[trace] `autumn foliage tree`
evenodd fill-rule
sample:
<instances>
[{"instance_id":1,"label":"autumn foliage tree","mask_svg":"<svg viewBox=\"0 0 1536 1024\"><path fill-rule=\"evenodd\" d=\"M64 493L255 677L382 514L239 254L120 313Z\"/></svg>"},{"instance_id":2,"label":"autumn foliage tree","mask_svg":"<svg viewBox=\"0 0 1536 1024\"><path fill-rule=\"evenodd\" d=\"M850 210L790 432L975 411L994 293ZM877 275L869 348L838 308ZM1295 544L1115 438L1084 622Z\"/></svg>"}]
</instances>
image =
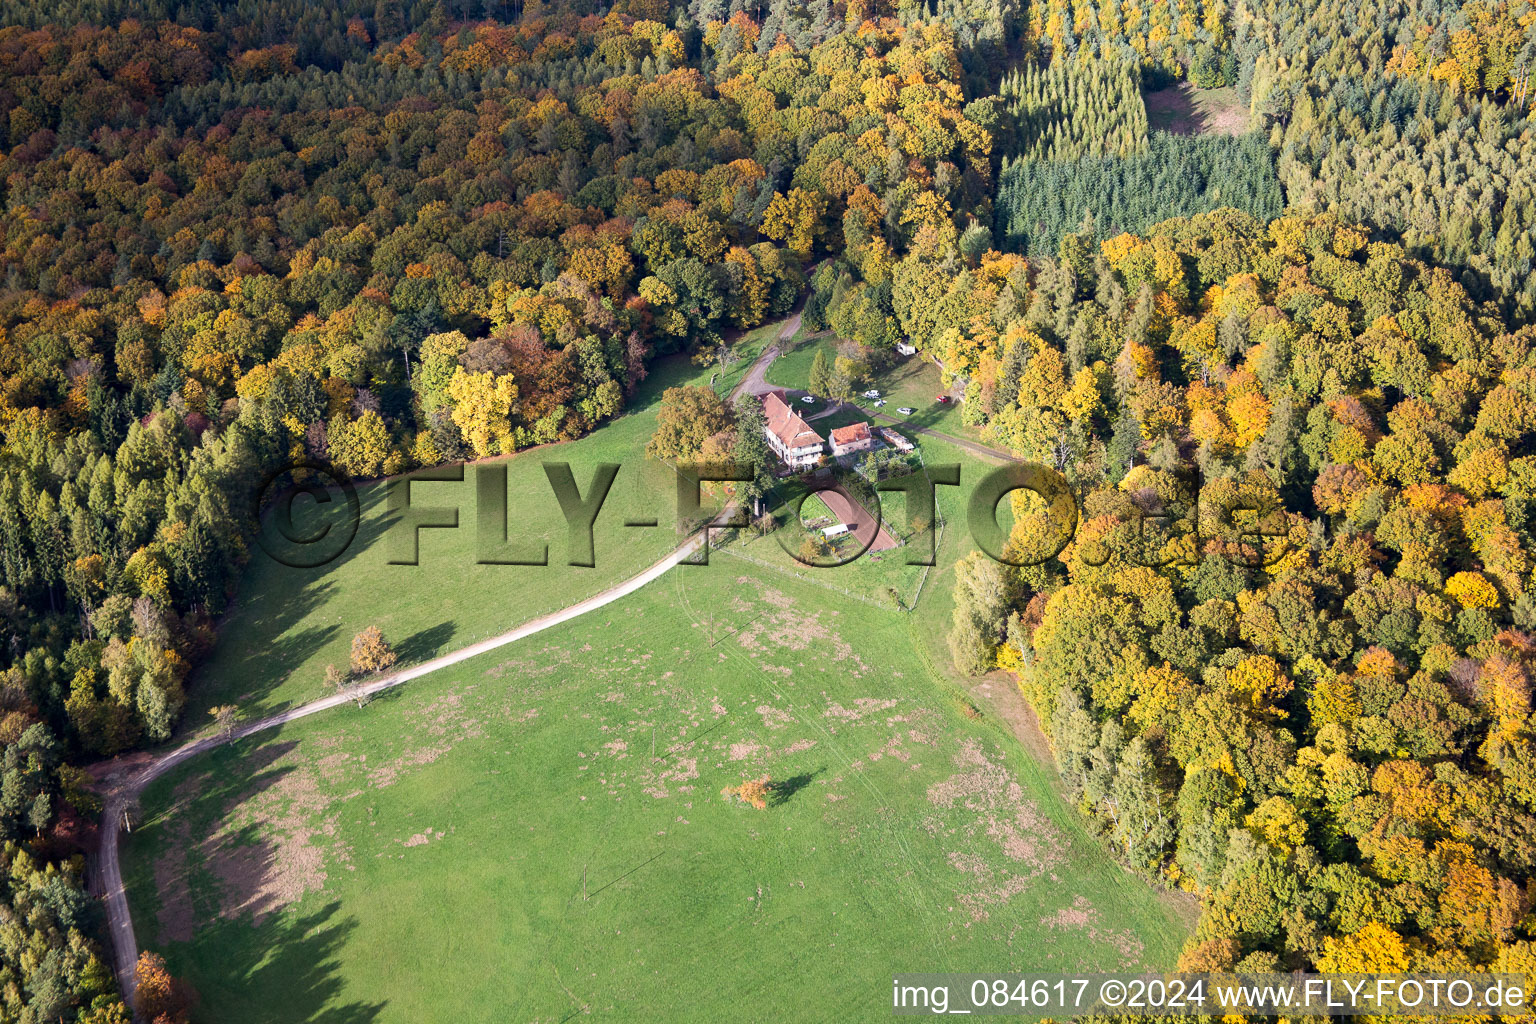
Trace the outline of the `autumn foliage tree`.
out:
<instances>
[{"instance_id":1,"label":"autumn foliage tree","mask_svg":"<svg viewBox=\"0 0 1536 1024\"><path fill-rule=\"evenodd\" d=\"M722 795L733 800L753 807L760 810L766 809L768 798L772 791L772 784L769 776L766 775L756 779L747 780L736 786L723 788Z\"/></svg>"},{"instance_id":2,"label":"autumn foliage tree","mask_svg":"<svg viewBox=\"0 0 1536 1024\"><path fill-rule=\"evenodd\" d=\"M135 1010L141 1018L154 1024L186 1024L188 1004L185 987L168 972L164 958L159 954L146 950L141 952L135 968L136 992Z\"/></svg>"},{"instance_id":3,"label":"autumn foliage tree","mask_svg":"<svg viewBox=\"0 0 1536 1024\"><path fill-rule=\"evenodd\" d=\"M385 672L397 662L398 656L377 626L369 626L354 637L351 646L350 665L352 674L357 677Z\"/></svg>"},{"instance_id":4,"label":"autumn foliage tree","mask_svg":"<svg viewBox=\"0 0 1536 1024\"><path fill-rule=\"evenodd\" d=\"M721 444L727 447L734 445L734 436L725 437L733 425L732 415L721 398L710 387L686 385L667 389L664 393L657 419L657 427L646 449L648 455L660 459L686 460L696 459L705 453L711 439L721 437Z\"/></svg>"}]
</instances>

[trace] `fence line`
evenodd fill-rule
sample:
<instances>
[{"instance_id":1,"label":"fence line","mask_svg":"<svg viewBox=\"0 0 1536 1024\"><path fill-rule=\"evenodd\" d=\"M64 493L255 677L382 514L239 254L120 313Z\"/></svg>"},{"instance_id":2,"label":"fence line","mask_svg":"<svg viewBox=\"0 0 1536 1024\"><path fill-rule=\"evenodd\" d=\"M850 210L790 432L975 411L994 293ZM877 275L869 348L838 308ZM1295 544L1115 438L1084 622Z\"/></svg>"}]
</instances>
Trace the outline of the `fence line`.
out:
<instances>
[{"instance_id":1,"label":"fence line","mask_svg":"<svg viewBox=\"0 0 1536 1024\"><path fill-rule=\"evenodd\" d=\"M910 613L917 606L929 575L933 569L933 565L926 565L923 569L917 588L909 605L905 610ZM937 502L935 502L936 518L938 518L938 532L934 547L934 561L936 564L942 546L947 520L937 512Z\"/></svg>"},{"instance_id":2,"label":"fence line","mask_svg":"<svg viewBox=\"0 0 1536 1024\"><path fill-rule=\"evenodd\" d=\"M934 511L938 527L938 533L934 546L934 558L935 564L942 547L944 532L947 526L947 519L943 514L941 506L935 496ZM932 570L933 565L925 566L919 580L918 586L908 607L904 609L909 613L914 610L919 601L927 580ZM917 450L920 467L926 475L926 462L920 445Z\"/></svg>"}]
</instances>

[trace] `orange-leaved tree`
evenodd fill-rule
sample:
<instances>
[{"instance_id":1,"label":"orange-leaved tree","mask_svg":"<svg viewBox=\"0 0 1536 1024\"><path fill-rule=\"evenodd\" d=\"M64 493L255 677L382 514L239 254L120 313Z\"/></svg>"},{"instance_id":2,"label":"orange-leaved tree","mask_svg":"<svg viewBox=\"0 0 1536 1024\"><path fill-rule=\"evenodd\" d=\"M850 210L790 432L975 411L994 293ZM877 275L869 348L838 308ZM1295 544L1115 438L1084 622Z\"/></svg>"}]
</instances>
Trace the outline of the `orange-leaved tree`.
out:
<instances>
[{"instance_id":1,"label":"orange-leaved tree","mask_svg":"<svg viewBox=\"0 0 1536 1024\"><path fill-rule=\"evenodd\" d=\"M354 675L366 675L385 671L396 663L398 656L377 626L369 626L353 638L351 649L351 669Z\"/></svg>"},{"instance_id":2,"label":"orange-leaved tree","mask_svg":"<svg viewBox=\"0 0 1536 1024\"><path fill-rule=\"evenodd\" d=\"M722 790L722 795L750 805L759 810L766 809L768 796L771 791L772 785L769 776L765 775L757 779L747 780L735 787L727 787Z\"/></svg>"}]
</instances>

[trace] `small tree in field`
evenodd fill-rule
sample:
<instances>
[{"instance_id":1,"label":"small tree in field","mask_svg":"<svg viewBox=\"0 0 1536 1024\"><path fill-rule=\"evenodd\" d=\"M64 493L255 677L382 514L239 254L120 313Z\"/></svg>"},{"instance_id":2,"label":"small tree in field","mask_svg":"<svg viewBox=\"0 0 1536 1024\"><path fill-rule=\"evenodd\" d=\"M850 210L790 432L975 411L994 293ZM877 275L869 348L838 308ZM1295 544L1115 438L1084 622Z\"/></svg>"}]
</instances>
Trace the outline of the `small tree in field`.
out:
<instances>
[{"instance_id":1,"label":"small tree in field","mask_svg":"<svg viewBox=\"0 0 1536 1024\"><path fill-rule=\"evenodd\" d=\"M754 521L754 526L760 536L766 536L774 531L778 525L777 519L771 511L765 512Z\"/></svg>"},{"instance_id":2,"label":"small tree in field","mask_svg":"<svg viewBox=\"0 0 1536 1024\"><path fill-rule=\"evenodd\" d=\"M209 714L214 720L218 728L227 739L232 735L233 729L239 717L239 708L234 705L221 705L209 709Z\"/></svg>"},{"instance_id":3,"label":"small tree in field","mask_svg":"<svg viewBox=\"0 0 1536 1024\"><path fill-rule=\"evenodd\" d=\"M365 676L385 671L396 663L398 656L377 626L370 626L354 637L351 647L351 670L354 676Z\"/></svg>"},{"instance_id":4,"label":"small tree in field","mask_svg":"<svg viewBox=\"0 0 1536 1024\"><path fill-rule=\"evenodd\" d=\"M758 779L748 780L735 787L727 787L722 790L722 795L750 805L758 810L767 809L767 799L771 791L771 784L770 777L766 775Z\"/></svg>"},{"instance_id":5,"label":"small tree in field","mask_svg":"<svg viewBox=\"0 0 1536 1024\"><path fill-rule=\"evenodd\" d=\"M366 697L363 689L350 675L342 673L334 664L327 664L325 672L326 684L338 693L351 699L361 708L366 702Z\"/></svg>"}]
</instances>

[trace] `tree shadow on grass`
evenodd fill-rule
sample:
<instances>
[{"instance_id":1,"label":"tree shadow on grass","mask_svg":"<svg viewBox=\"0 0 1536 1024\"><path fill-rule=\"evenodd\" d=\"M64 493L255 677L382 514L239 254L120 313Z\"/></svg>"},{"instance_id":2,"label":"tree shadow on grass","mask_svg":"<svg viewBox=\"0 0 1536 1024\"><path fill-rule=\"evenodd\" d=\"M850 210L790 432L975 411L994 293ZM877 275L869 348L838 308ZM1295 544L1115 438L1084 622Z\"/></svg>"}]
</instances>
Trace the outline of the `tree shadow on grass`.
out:
<instances>
[{"instance_id":1,"label":"tree shadow on grass","mask_svg":"<svg viewBox=\"0 0 1536 1024\"><path fill-rule=\"evenodd\" d=\"M1160 130L1179 135L1194 135L1203 129L1203 117L1196 107L1188 90L1177 85L1149 92L1143 96L1148 116L1149 130L1156 131Z\"/></svg>"},{"instance_id":2,"label":"tree shadow on grass","mask_svg":"<svg viewBox=\"0 0 1536 1024\"><path fill-rule=\"evenodd\" d=\"M397 650L400 665L406 666L428 660L442 651L455 633L455 622L446 621L436 625L414 633L399 643Z\"/></svg>"},{"instance_id":3,"label":"tree shadow on grass","mask_svg":"<svg viewBox=\"0 0 1536 1024\"><path fill-rule=\"evenodd\" d=\"M381 1001L347 1000L340 969L346 943L357 927L356 919L341 912L340 903L332 902L310 913L285 917L274 915L255 925L247 915L232 921L222 921L200 932L198 946L221 952L218 975L203 974L199 1003L192 1015L194 1024L223 1024L228 1021L269 1020L310 1024L371 1024L387 1005ZM253 1015L251 1007L262 1008Z\"/></svg>"},{"instance_id":4,"label":"tree shadow on grass","mask_svg":"<svg viewBox=\"0 0 1536 1024\"><path fill-rule=\"evenodd\" d=\"M294 626L329 599L334 584L321 580L274 600L275 594L249 577L241 585L242 594L251 602L236 609L220 626L221 636L214 654L198 666L188 684L189 703L179 732L194 731L207 723L203 711L217 702L238 702L259 713L275 709L267 705L267 694L334 637L336 625L303 627L294 631Z\"/></svg>"},{"instance_id":5,"label":"tree shadow on grass","mask_svg":"<svg viewBox=\"0 0 1536 1024\"><path fill-rule=\"evenodd\" d=\"M796 775L780 781L772 782L769 787L768 804L773 807L782 806L812 782L816 777L824 772L825 768L818 768L813 771Z\"/></svg>"},{"instance_id":6,"label":"tree shadow on grass","mask_svg":"<svg viewBox=\"0 0 1536 1024\"><path fill-rule=\"evenodd\" d=\"M246 740L208 753L205 760L157 781L143 797L147 807L172 805L171 818L156 816L158 828L180 820L184 831L159 834L153 853L183 862L180 899L196 922L189 942L160 937L173 972L189 981L199 996L191 1014L194 1024L263 1020L325 1024L370 1024L385 1004L344 999L340 969L344 948L357 923L334 902L306 913L291 913L293 899L302 898L305 882L292 876L293 864L283 862L266 823L230 824L237 812L266 791L283 785L297 768L281 761L295 753L295 740ZM155 884L141 859L130 874L130 887ZM154 918L144 922L151 936L160 931ZM141 842L155 833L148 828L134 839Z\"/></svg>"},{"instance_id":7,"label":"tree shadow on grass","mask_svg":"<svg viewBox=\"0 0 1536 1024\"><path fill-rule=\"evenodd\" d=\"M277 801L285 802L285 786L304 781L291 778L296 766L285 762L298 747L297 741L269 736L243 740L214 749L150 785L139 798L140 830L129 835L123 846L130 893L153 886L163 913L145 923L150 944L178 941L175 922L188 929L192 921L205 922L265 914L282 906L282 884L274 846L263 828L252 822L234 825L246 809L262 806L252 801L266 800L271 789Z\"/></svg>"},{"instance_id":8,"label":"tree shadow on grass","mask_svg":"<svg viewBox=\"0 0 1536 1024\"><path fill-rule=\"evenodd\" d=\"M396 517L379 508L385 494L383 486L359 487L361 521L348 547L328 564L306 568L282 564L258 544L253 544L251 558L241 574L234 603L220 624L217 648L194 671L188 685L189 704L178 733L183 736L206 724L203 710L218 703L239 702L255 715L277 711L287 704L269 702L269 694L319 650L334 640L338 625L296 627L336 595L336 575L341 567L380 541ZM339 511L345 504L339 500L332 503Z\"/></svg>"}]
</instances>

